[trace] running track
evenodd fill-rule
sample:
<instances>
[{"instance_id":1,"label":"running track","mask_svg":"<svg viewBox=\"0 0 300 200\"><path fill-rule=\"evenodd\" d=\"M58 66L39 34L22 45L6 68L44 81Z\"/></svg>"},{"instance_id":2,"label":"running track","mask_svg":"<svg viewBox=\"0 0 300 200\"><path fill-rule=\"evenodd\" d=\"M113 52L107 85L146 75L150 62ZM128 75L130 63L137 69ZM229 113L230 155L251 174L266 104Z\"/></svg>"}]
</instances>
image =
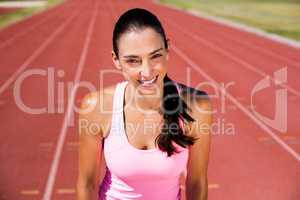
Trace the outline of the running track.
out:
<instances>
[{"instance_id":1,"label":"running track","mask_svg":"<svg viewBox=\"0 0 300 200\"><path fill-rule=\"evenodd\" d=\"M298 125L300 121L300 83L298 77L300 73L300 49L276 42L172 9L148 1L110 0L99 1L93 0L69 0L56 7L1 30L0 31L0 110L1 123L0 168L0 199L18 200L37 199L47 200L52 199L74 199L74 192L77 170L77 127L70 124L76 124L76 115L72 115L73 102L78 106L82 97L88 90L80 87L76 94L74 89L68 90L67 84L73 82L88 81L97 87L110 85L123 79L117 74L105 76L104 83L99 83L99 71L113 69L110 57L112 28L117 16L125 10L134 7L145 7L156 13L162 21L171 40L170 76L177 80L194 86L209 81L210 85L215 84L215 89L207 84L201 87L212 95L220 94L219 84L232 84L228 87L223 106L221 98L212 98L216 111L215 120L228 131L229 126L234 128L234 134L228 134L216 129L213 139L209 171L209 199L214 200L230 199L235 200L269 200L300 200L299 188L300 184L300 141ZM275 97L275 89L287 91L287 131L283 133L266 125L256 117L250 109L251 89L267 75L271 76L271 86L257 93L254 99L256 111L270 118L274 117ZM21 96L24 104L33 108L47 107L49 102L49 113L37 114L29 114L23 111L17 106L14 91L17 82L24 73L34 69L45 75L36 75L25 78L21 88ZM273 73L284 67L287 68L288 82L280 85L275 85ZM51 94L51 88L47 82L47 75L50 76L54 70L54 99L48 98Z\"/></svg>"}]
</instances>

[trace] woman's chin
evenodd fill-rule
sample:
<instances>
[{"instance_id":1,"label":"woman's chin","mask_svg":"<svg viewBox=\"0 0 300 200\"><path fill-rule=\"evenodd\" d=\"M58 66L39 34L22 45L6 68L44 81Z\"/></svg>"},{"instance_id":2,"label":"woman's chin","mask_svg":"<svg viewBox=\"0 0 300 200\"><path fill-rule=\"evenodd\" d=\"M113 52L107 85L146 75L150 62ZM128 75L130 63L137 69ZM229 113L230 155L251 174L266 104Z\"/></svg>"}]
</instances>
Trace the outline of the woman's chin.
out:
<instances>
[{"instance_id":1,"label":"woman's chin","mask_svg":"<svg viewBox=\"0 0 300 200\"><path fill-rule=\"evenodd\" d=\"M157 83L153 84L146 85L140 84L139 84L137 88L138 92L143 95L152 95L159 94L160 90L160 89Z\"/></svg>"}]
</instances>

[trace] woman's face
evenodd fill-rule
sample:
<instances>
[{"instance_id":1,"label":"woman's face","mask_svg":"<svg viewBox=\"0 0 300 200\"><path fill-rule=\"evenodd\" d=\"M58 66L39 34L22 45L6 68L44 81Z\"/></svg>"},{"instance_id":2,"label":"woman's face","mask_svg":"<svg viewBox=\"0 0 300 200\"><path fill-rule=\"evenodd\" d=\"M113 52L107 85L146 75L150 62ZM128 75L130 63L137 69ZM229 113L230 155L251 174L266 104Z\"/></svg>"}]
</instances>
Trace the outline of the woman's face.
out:
<instances>
[{"instance_id":1,"label":"woman's face","mask_svg":"<svg viewBox=\"0 0 300 200\"><path fill-rule=\"evenodd\" d=\"M157 92L163 92L163 79L167 72L168 51L165 47L163 39L161 35L151 28L140 29L131 31L127 33L122 34L119 40L118 46L119 48L119 58L118 60L113 52L113 59L115 64L118 69L121 69L125 77L129 82L129 84L133 85L139 94L145 95L158 94Z\"/></svg>"}]
</instances>

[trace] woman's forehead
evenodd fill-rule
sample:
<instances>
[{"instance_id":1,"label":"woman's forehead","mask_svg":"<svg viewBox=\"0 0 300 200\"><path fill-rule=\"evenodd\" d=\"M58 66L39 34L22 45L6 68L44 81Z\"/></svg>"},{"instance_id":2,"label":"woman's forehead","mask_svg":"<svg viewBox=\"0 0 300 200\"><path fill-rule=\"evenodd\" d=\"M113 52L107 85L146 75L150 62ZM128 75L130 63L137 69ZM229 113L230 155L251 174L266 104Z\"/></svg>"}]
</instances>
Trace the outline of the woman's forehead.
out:
<instances>
[{"instance_id":1,"label":"woman's forehead","mask_svg":"<svg viewBox=\"0 0 300 200\"><path fill-rule=\"evenodd\" d=\"M119 52L121 56L128 55L147 55L156 50L164 47L164 44L162 36L151 28L144 28L146 29L139 30L135 30L122 34L119 41Z\"/></svg>"}]
</instances>

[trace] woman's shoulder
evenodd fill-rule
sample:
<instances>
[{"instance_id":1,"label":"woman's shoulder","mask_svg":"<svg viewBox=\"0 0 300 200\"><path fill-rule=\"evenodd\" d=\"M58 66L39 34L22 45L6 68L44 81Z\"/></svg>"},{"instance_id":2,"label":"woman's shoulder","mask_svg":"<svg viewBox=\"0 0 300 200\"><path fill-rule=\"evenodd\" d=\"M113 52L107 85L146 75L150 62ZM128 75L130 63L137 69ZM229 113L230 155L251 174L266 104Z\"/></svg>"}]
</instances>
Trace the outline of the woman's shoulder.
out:
<instances>
[{"instance_id":1,"label":"woman's shoulder","mask_svg":"<svg viewBox=\"0 0 300 200\"><path fill-rule=\"evenodd\" d=\"M96 91L90 92L84 95L84 96L81 102L81 108L90 108L90 111L104 112L112 109L112 103L114 92L116 87L116 83L115 85L108 86Z\"/></svg>"},{"instance_id":2,"label":"woman's shoulder","mask_svg":"<svg viewBox=\"0 0 300 200\"><path fill-rule=\"evenodd\" d=\"M182 83L177 83L180 89L180 94L183 99L189 104L205 104L210 103L210 101L208 93L206 91L202 90L192 87L186 85Z\"/></svg>"},{"instance_id":3,"label":"woman's shoulder","mask_svg":"<svg viewBox=\"0 0 300 200\"><path fill-rule=\"evenodd\" d=\"M79 116L80 120L84 120L89 124L94 124L93 126L97 125L101 127L103 135L102 135L104 138L107 131L106 130L109 125L112 113L113 105L113 100L114 92L117 84L113 84L115 85L108 86L96 91L90 92L84 95L84 96L81 101Z\"/></svg>"},{"instance_id":4,"label":"woman's shoulder","mask_svg":"<svg viewBox=\"0 0 300 200\"><path fill-rule=\"evenodd\" d=\"M191 135L193 135L197 138L199 133L205 131L206 127L209 127L212 122L212 118L213 110L211 101L207 92L200 90L196 88L190 87L183 84L178 84L181 89L181 97L183 98L189 109L191 117L195 120L196 123L188 124L189 128L188 129Z\"/></svg>"},{"instance_id":5,"label":"woman's shoulder","mask_svg":"<svg viewBox=\"0 0 300 200\"><path fill-rule=\"evenodd\" d=\"M186 85L181 83L177 83L180 89L180 95L187 105L189 109L188 109L193 118L200 118L208 116L209 118L212 113L212 103L209 97L208 93L202 90L192 87Z\"/></svg>"}]
</instances>

